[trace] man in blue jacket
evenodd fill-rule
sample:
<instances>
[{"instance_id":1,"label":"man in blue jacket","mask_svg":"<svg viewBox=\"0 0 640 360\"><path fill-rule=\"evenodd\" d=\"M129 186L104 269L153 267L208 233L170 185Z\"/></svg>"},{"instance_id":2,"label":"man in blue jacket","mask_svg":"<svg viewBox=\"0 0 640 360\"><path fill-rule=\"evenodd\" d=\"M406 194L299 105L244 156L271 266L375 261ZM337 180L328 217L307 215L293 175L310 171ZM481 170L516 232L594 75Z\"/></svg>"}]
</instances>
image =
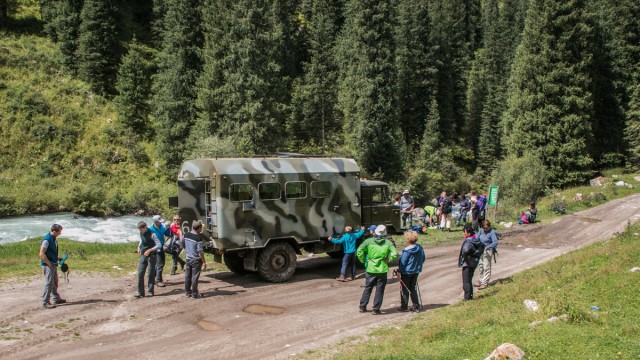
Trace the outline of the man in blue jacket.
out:
<instances>
[{"instance_id":1,"label":"man in blue jacket","mask_svg":"<svg viewBox=\"0 0 640 360\"><path fill-rule=\"evenodd\" d=\"M404 312L409 311L408 304L409 296L413 304L412 311L420 313L421 307L418 285L418 277L422 270L425 259L425 252L421 245L417 244L418 235L416 231L407 231L403 234L407 242L407 247L403 249L399 262L399 266L398 270L401 277L401 306L399 310Z\"/></svg>"},{"instance_id":2,"label":"man in blue jacket","mask_svg":"<svg viewBox=\"0 0 640 360\"><path fill-rule=\"evenodd\" d=\"M165 236L169 236L170 235L167 229L163 223L164 221L160 215L154 215L152 219L153 221L152 225L149 228L156 236L160 243L160 247L155 253L156 258L155 267L155 282L158 287L164 287L165 285L163 282L163 270L165 263L166 256L163 249L165 240Z\"/></svg>"},{"instance_id":3,"label":"man in blue jacket","mask_svg":"<svg viewBox=\"0 0 640 360\"><path fill-rule=\"evenodd\" d=\"M66 300L62 299L58 292L58 275L57 271L58 261L62 260L62 258L58 256L58 248L57 237L61 234L63 227L58 224L53 224L50 229L50 232L44 235L39 252L39 256L41 260L41 264L45 280L45 284L42 297L43 307L48 309L55 308L57 304L61 304L66 303ZM53 304L49 302L52 295L53 297Z\"/></svg>"},{"instance_id":4,"label":"man in blue jacket","mask_svg":"<svg viewBox=\"0 0 640 360\"><path fill-rule=\"evenodd\" d=\"M342 261L340 276L335 279L341 281L355 280L356 270L355 256L357 239L363 236L365 228L362 225L360 230L354 233L352 226L345 226L345 233L338 239L334 238L331 236L327 239L335 244L342 244L343 252L344 253ZM351 275L348 279L346 272L348 267L351 269Z\"/></svg>"}]
</instances>

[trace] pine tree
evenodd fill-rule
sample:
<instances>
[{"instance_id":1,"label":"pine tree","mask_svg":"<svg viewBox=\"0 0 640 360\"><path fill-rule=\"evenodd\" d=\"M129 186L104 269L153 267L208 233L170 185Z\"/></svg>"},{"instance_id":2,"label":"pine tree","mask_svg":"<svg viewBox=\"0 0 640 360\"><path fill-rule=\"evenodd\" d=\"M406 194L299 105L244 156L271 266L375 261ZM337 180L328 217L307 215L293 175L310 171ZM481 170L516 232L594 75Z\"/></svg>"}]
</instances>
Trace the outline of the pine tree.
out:
<instances>
[{"instance_id":1,"label":"pine tree","mask_svg":"<svg viewBox=\"0 0 640 360\"><path fill-rule=\"evenodd\" d=\"M197 110L195 104L197 96L196 83L202 68L202 63L200 55L203 41L203 37L200 26L201 20L201 9L198 0L163 0L163 16L161 20L161 50L159 56L159 67L158 74L154 77L153 94L153 115L156 121L156 138L160 155L166 163L169 169L176 169L188 155L186 151L197 116Z\"/></svg>"},{"instance_id":2,"label":"pine tree","mask_svg":"<svg viewBox=\"0 0 640 360\"><path fill-rule=\"evenodd\" d=\"M508 109L505 119L505 143L509 154L520 156L526 152L534 154L541 159L549 171L551 184L555 186L562 186L579 183L591 176L594 163L590 153L593 143L591 128L593 114L592 81L590 72L592 64L591 18L585 10L585 2L581 0L559 2L550 0L531 0L524 33L516 55L510 82Z\"/></svg>"},{"instance_id":3,"label":"pine tree","mask_svg":"<svg viewBox=\"0 0 640 360\"><path fill-rule=\"evenodd\" d=\"M429 168L432 170L436 170L438 165L438 160L441 155L439 151L442 145L442 141L439 129L440 118L437 99L432 95L429 107L429 111L423 133L420 151L420 156L417 163L420 168Z\"/></svg>"},{"instance_id":4,"label":"pine tree","mask_svg":"<svg viewBox=\"0 0 640 360\"><path fill-rule=\"evenodd\" d=\"M353 154L367 174L372 175L377 174L386 180L399 180L405 176L404 165L404 142L398 119L397 79L395 66L394 19L395 1L355 0L347 3L345 28L340 42L338 55L342 70L339 93L339 103L345 119L345 140L348 150Z\"/></svg>"},{"instance_id":5,"label":"pine tree","mask_svg":"<svg viewBox=\"0 0 640 360\"><path fill-rule=\"evenodd\" d=\"M286 52L288 24L287 14L290 3L284 0L269 2L258 2L247 0L235 1L207 1L204 11L205 37L203 74L199 80L197 133L203 137L215 135L234 138L239 155L265 154L277 151L282 144L290 94L290 82L287 71L288 56Z\"/></svg>"},{"instance_id":6,"label":"pine tree","mask_svg":"<svg viewBox=\"0 0 640 360\"><path fill-rule=\"evenodd\" d=\"M626 140L628 144L627 167L630 170L635 172L640 171L640 84L637 84L634 91L632 92L629 104L629 109L627 112L627 120L625 132Z\"/></svg>"},{"instance_id":7,"label":"pine tree","mask_svg":"<svg viewBox=\"0 0 640 360\"><path fill-rule=\"evenodd\" d=\"M83 0L66 0L60 2L58 10L57 38L63 57L63 63L65 67L73 72L75 72L77 66L76 53L78 45L80 22L80 16L83 5Z\"/></svg>"},{"instance_id":8,"label":"pine tree","mask_svg":"<svg viewBox=\"0 0 640 360\"><path fill-rule=\"evenodd\" d=\"M151 89L151 79L152 65L150 61L150 51L140 44L134 39L129 45L129 49L126 55L122 57L122 62L119 68L116 86L117 94L114 100L120 121L125 124L136 134L144 136L148 129L147 123L150 112L150 108L149 104Z\"/></svg>"},{"instance_id":9,"label":"pine tree","mask_svg":"<svg viewBox=\"0 0 640 360\"><path fill-rule=\"evenodd\" d=\"M78 74L82 79L90 84L95 92L102 95L107 95L113 93L121 51L118 39L118 28L117 9L115 5L115 0L86 0L81 12L80 34L77 51L78 67Z\"/></svg>"},{"instance_id":10,"label":"pine tree","mask_svg":"<svg viewBox=\"0 0 640 360\"><path fill-rule=\"evenodd\" d=\"M424 120L427 116L430 104L427 102L432 98L436 73L436 66L434 58L434 50L429 37L431 29L428 11L428 0L401 0L398 8L397 55L399 106L399 114L400 124L409 152L418 152L420 145L420 138L424 131Z\"/></svg>"},{"instance_id":11,"label":"pine tree","mask_svg":"<svg viewBox=\"0 0 640 360\"><path fill-rule=\"evenodd\" d=\"M475 52L479 45L479 17L477 13L480 7L480 0L430 0L429 5L430 20L432 25L431 40L436 49L434 56L437 63L436 91L441 117L440 129L446 141L458 139L465 122L465 110L467 87L467 75L470 69Z\"/></svg>"},{"instance_id":12,"label":"pine tree","mask_svg":"<svg viewBox=\"0 0 640 360\"><path fill-rule=\"evenodd\" d=\"M325 153L337 143L340 135L340 122L339 113L336 108L337 97L335 85L338 77L337 67L333 55L333 50L341 21L341 13L340 0L331 1L312 1L309 17L305 22L308 29L309 49L310 60L303 65L305 72L304 77L295 83L292 99L292 110L291 117L287 125L288 138L294 151L317 153Z\"/></svg>"}]
</instances>

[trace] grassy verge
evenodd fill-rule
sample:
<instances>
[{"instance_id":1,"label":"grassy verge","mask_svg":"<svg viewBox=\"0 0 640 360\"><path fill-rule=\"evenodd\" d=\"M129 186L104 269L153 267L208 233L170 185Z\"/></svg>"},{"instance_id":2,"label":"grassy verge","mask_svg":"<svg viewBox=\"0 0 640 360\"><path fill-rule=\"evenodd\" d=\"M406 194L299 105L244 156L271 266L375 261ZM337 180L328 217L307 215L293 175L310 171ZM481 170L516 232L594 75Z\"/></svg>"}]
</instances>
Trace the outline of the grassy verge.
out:
<instances>
[{"instance_id":1,"label":"grassy verge","mask_svg":"<svg viewBox=\"0 0 640 360\"><path fill-rule=\"evenodd\" d=\"M71 255L68 261L72 274L76 272L100 272L115 275L120 275L137 270L138 258L135 252L137 244L133 243L110 244L92 243L87 243L64 239L59 239L59 254L69 253ZM31 239L26 241L0 246L0 282L16 277L20 278L41 274L41 268L38 253L41 239ZM206 271L218 271L227 270L224 265L216 264L207 256L209 267ZM168 255L164 268L169 271L172 261Z\"/></svg>"},{"instance_id":2,"label":"grassy verge","mask_svg":"<svg viewBox=\"0 0 640 360\"><path fill-rule=\"evenodd\" d=\"M360 338L348 340L336 349L311 351L300 357L304 359L330 357L341 359L483 359L502 343L507 342L515 344L525 351L527 359L640 359L640 298L638 294L640 272L630 272L631 267L640 266L640 226L635 225L618 237L565 255L545 264L515 275L509 280L478 293L476 300L422 313L405 325L384 328L373 331L367 339ZM523 305L524 299L535 299L541 307L538 313L528 312ZM565 314L568 320L549 323L544 320ZM534 321L543 321L539 326L529 326ZM591 305L599 306L600 311L591 310Z\"/></svg>"},{"instance_id":3,"label":"grassy verge","mask_svg":"<svg viewBox=\"0 0 640 360\"><path fill-rule=\"evenodd\" d=\"M624 174L624 169L610 169L605 171L602 174L606 179L608 185L595 187L588 185L568 188L563 190L549 190L548 195L538 200L536 205L538 209L538 219L544 222L560 216L564 214L570 214L591 208L614 199L620 198L640 192L640 182L633 180L640 174ZM521 211L527 210L528 204L510 204L509 201L500 201L497 216L494 215L494 209L490 208L488 215L490 220L495 220L515 223ZM634 187L617 186L613 183L621 181L632 185ZM581 199L577 199L576 194L582 194Z\"/></svg>"}]
</instances>

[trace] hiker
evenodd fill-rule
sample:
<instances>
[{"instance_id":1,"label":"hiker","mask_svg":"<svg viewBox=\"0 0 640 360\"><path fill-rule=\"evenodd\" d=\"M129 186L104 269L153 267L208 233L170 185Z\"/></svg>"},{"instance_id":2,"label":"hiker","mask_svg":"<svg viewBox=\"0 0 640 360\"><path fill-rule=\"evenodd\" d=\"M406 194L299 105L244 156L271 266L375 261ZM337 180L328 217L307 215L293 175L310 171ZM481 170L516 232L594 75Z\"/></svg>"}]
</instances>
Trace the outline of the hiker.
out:
<instances>
[{"instance_id":1,"label":"hiker","mask_svg":"<svg viewBox=\"0 0 640 360\"><path fill-rule=\"evenodd\" d=\"M400 273L401 287L401 306L399 311L405 312L409 311L408 302L410 296L413 306L410 311L420 312L422 307L420 300L418 284L418 277L422 270L425 259L425 252L421 245L417 244L418 234L414 231L408 231L403 234L408 245L403 250L399 260L398 272Z\"/></svg>"},{"instance_id":2,"label":"hiker","mask_svg":"<svg viewBox=\"0 0 640 360\"><path fill-rule=\"evenodd\" d=\"M377 289L374 298L372 314L377 315L381 314L380 309L382 305L387 280L388 264L397 258L397 253L392 242L386 239L386 227L380 224L375 231L375 237L366 240L357 248L357 256L360 261L365 263L366 271L366 280L364 289L360 300L359 309L361 313L366 312L370 297L374 287Z\"/></svg>"},{"instance_id":3,"label":"hiker","mask_svg":"<svg viewBox=\"0 0 640 360\"><path fill-rule=\"evenodd\" d=\"M497 253L498 239L497 234L494 229L491 228L491 224L489 220L484 220L482 223L482 228L477 235L477 236L484 246L484 251L482 255L478 266L480 282L478 290L485 289L488 285L490 280L491 274L492 260L494 260Z\"/></svg>"},{"instance_id":4,"label":"hiker","mask_svg":"<svg viewBox=\"0 0 640 360\"><path fill-rule=\"evenodd\" d=\"M374 237L375 235L375 231L377 227L377 225L372 225L368 228L369 232L369 236L367 237Z\"/></svg>"},{"instance_id":5,"label":"hiker","mask_svg":"<svg viewBox=\"0 0 640 360\"><path fill-rule=\"evenodd\" d=\"M462 276L464 296L464 301L473 300L473 276L484 249L481 241L475 236L475 232L471 224L467 224L463 229L464 239L461 245L458 262L458 267L462 267Z\"/></svg>"},{"instance_id":6,"label":"hiker","mask_svg":"<svg viewBox=\"0 0 640 360\"><path fill-rule=\"evenodd\" d=\"M184 283L186 296L195 299L199 298L200 294L198 290L199 277L202 270L206 269L207 265L204 255L202 244L202 239L201 234L203 230L203 223L199 220L195 220L192 224L192 230L184 235L183 240L183 244L186 254L186 259L185 278Z\"/></svg>"},{"instance_id":7,"label":"hiker","mask_svg":"<svg viewBox=\"0 0 640 360\"><path fill-rule=\"evenodd\" d=\"M39 255L44 277L44 288L42 297L43 307L47 309L53 309L59 304L63 304L67 302L65 299L62 299L58 292L58 271L57 273L58 262L63 258L58 256L58 246L57 237L61 234L63 227L58 224L53 224L48 233L44 235L41 244L39 251ZM53 303L50 302L50 297L53 296Z\"/></svg>"},{"instance_id":8,"label":"hiker","mask_svg":"<svg viewBox=\"0 0 640 360\"><path fill-rule=\"evenodd\" d=\"M160 243L157 236L152 230L148 228L146 222L141 221L137 224L140 234L140 241L137 247L137 254L139 255L138 272L138 279L137 292L134 297L139 298L145 296L144 285L144 277L147 270L148 283L146 296L151 298L154 294L154 283L156 267L156 262L157 258L156 253L161 247Z\"/></svg>"},{"instance_id":9,"label":"hiker","mask_svg":"<svg viewBox=\"0 0 640 360\"><path fill-rule=\"evenodd\" d=\"M460 209L459 214L456 220L455 225L456 227L460 226L461 220L463 226L466 225L467 221L468 213L470 209L470 203L466 196L465 195L461 195L459 203L459 207Z\"/></svg>"},{"instance_id":10,"label":"hiker","mask_svg":"<svg viewBox=\"0 0 640 360\"><path fill-rule=\"evenodd\" d=\"M185 261L179 256L182 249L181 243L183 237L180 222L180 217L176 215L173 217L173 221L169 229L171 239L167 248L172 257L172 267L171 276L176 274L178 263L183 271L185 266Z\"/></svg>"},{"instance_id":11,"label":"hiker","mask_svg":"<svg viewBox=\"0 0 640 360\"><path fill-rule=\"evenodd\" d=\"M423 223L428 223L429 227L434 227L434 224L433 219L436 215L438 210L436 207L432 206L428 205L430 206L426 206L423 208L425 212L425 217Z\"/></svg>"},{"instance_id":12,"label":"hiker","mask_svg":"<svg viewBox=\"0 0 640 360\"><path fill-rule=\"evenodd\" d=\"M481 221L480 206L483 204L479 204L479 198L473 190L469 194L470 198L471 216L472 220L472 224L474 231L475 232L479 231L479 222Z\"/></svg>"},{"instance_id":13,"label":"hiker","mask_svg":"<svg viewBox=\"0 0 640 360\"><path fill-rule=\"evenodd\" d=\"M410 193L408 189L403 191L403 194L399 201L401 212L401 220L402 228L407 228L412 225L412 214L411 210L413 210L414 206L414 200Z\"/></svg>"},{"instance_id":14,"label":"hiker","mask_svg":"<svg viewBox=\"0 0 640 360\"><path fill-rule=\"evenodd\" d=\"M536 221L537 217L537 212L536 203L534 202L530 202L528 210L532 217L531 219L531 223L533 223Z\"/></svg>"},{"instance_id":15,"label":"hiker","mask_svg":"<svg viewBox=\"0 0 640 360\"><path fill-rule=\"evenodd\" d=\"M155 282L158 287L163 287L165 286L162 275L163 270L165 262L165 253L163 249L164 247L165 238L168 234L167 229L163 223L164 221L160 215L154 215L152 219L153 223L149 228L156 236L160 243L160 248L156 252L156 273Z\"/></svg>"},{"instance_id":16,"label":"hiker","mask_svg":"<svg viewBox=\"0 0 640 360\"><path fill-rule=\"evenodd\" d=\"M441 204L441 219L440 228L443 232L445 229L450 232L451 230L452 211L453 203L452 195L447 196L446 192L443 192L443 198Z\"/></svg>"},{"instance_id":17,"label":"hiker","mask_svg":"<svg viewBox=\"0 0 640 360\"><path fill-rule=\"evenodd\" d=\"M327 239L334 244L342 244L343 256L340 274L336 279L336 280L344 282L344 281L355 280L356 274L356 265L355 260L356 240L364 235L364 226L361 226L360 230L354 233L352 226L346 226L344 234L338 239L334 238L331 236ZM350 278L347 278L347 268L349 268L351 274Z\"/></svg>"}]
</instances>

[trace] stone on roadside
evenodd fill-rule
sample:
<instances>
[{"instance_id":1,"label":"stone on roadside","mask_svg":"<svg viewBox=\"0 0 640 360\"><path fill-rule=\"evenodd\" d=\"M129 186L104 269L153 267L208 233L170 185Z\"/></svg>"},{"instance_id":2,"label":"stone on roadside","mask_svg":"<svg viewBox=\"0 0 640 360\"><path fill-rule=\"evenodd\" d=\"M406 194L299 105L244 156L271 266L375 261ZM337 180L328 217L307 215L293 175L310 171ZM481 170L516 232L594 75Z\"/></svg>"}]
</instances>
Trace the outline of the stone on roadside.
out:
<instances>
[{"instance_id":1,"label":"stone on roadside","mask_svg":"<svg viewBox=\"0 0 640 360\"><path fill-rule=\"evenodd\" d=\"M540 321L535 321L531 323L527 326L531 327L534 327L542 324L544 322Z\"/></svg>"},{"instance_id":2,"label":"stone on roadside","mask_svg":"<svg viewBox=\"0 0 640 360\"><path fill-rule=\"evenodd\" d=\"M524 300L523 303L526 309L532 312L536 312L539 310L539 306L537 302L535 300L531 300L527 299L529 300Z\"/></svg>"},{"instance_id":3,"label":"stone on roadside","mask_svg":"<svg viewBox=\"0 0 640 360\"><path fill-rule=\"evenodd\" d=\"M582 201L583 199L583 194L581 193L576 193L573 198L572 200L577 201Z\"/></svg>"},{"instance_id":4,"label":"stone on roadside","mask_svg":"<svg viewBox=\"0 0 640 360\"><path fill-rule=\"evenodd\" d=\"M640 271L640 267L633 267L633 268L628 271L630 272L635 272Z\"/></svg>"},{"instance_id":5,"label":"stone on roadside","mask_svg":"<svg viewBox=\"0 0 640 360\"><path fill-rule=\"evenodd\" d=\"M514 360L520 360L524 359L525 352L515 345L510 343L503 343L490 354L485 360L507 360L505 359Z\"/></svg>"},{"instance_id":6,"label":"stone on roadside","mask_svg":"<svg viewBox=\"0 0 640 360\"><path fill-rule=\"evenodd\" d=\"M635 181L640 182L640 176L635 176L634 179Z\"/></svg>"},{"instance_id":7,"label":"stone on roadside","mask_svg":"<svg viewBox=\"0 0 640 360\"><path fill-rule=\"evenodd\" d=\"M603 186L605 182L605 178L601 176L594 179L590 180L590 185L593 187L599 186Z\"/></svg>"}]
</instances>

